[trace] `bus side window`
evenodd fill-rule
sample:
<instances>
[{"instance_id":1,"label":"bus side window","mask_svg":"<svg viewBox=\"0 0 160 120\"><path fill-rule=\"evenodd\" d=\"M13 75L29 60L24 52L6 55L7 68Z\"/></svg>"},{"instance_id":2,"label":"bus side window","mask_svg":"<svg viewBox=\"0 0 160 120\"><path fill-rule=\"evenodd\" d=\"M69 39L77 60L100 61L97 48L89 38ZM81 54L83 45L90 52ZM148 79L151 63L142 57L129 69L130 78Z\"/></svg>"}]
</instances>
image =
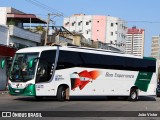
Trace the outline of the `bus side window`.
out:
<instances>
[{"instance_id":1,"label":"bus side window","mask_svg":"<svg viewBox=\"0 0 160 120\"><path fill-rule=\"evenodd\" d=\"M57 69L62 69L76 67L81 67L82 66L82 62L78 52L69 51L65 51L61 50L59 53L59 55L57 67L56 69L59 70Z\"/></svg>"}]
</instances>

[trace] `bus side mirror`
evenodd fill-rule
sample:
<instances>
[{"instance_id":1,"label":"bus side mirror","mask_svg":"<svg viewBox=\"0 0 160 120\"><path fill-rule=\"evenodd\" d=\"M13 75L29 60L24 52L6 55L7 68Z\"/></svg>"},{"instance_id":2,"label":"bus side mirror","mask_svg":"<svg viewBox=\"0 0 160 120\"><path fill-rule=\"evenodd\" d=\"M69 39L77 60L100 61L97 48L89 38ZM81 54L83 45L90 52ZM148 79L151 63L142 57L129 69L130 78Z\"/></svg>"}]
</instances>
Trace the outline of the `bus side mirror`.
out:
<instances>
[{"instance_id":1,"label":"bus side mirror","mask_svg":"<svg viewBox=\"0 0 160 120\"><path fill-rule=\"evenodd\" d=\"M1 68L4 69L5 64L5 60L2 60L1 63Z\"/></svg>"}]
</instances>

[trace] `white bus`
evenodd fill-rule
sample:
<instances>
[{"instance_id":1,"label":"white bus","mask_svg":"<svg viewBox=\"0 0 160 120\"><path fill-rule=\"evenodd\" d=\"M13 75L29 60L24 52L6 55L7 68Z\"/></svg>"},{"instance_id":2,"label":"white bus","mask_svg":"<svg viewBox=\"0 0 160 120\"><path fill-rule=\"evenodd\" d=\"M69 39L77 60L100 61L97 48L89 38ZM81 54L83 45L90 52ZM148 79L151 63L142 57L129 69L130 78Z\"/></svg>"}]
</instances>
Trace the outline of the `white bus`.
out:
<instances>
[{"instance_id":1,"label":"white bus","mask_svg":"<svg viewBox=\"0 0 160 120\"><path fill-rule=\"evenodd\" d=\"M17 51L14 58L10 71L8 85L10 95L17 95L34 96L38 99L48 96L57 96L57 100L63 101L70 98L68 96L128 96L130 101L136 101L138 98L138 96L151 95L156 95L157 78L156 69L156 59L152 58L144 57L144 58L131 55L104 50L90 48L86 48L71 46L62 47L60 46L46 46L42 47L35 47L25 48Z\"/></svg>"}]
</instances>

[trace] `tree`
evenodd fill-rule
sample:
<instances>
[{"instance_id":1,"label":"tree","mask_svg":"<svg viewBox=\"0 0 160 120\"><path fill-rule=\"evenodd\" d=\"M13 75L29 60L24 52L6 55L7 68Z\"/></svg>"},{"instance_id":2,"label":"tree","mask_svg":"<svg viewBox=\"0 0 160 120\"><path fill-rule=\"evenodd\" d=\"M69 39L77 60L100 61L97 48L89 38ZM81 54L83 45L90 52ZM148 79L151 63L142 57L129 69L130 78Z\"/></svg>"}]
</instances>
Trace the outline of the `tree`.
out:
<instances>
[{"instance_id":1,"label":"tree","mask_svg":"<svg viewBox=\"0 0 160 120\"><path fill-rule=\"evenodd\" d=\"M46 30L40 25L38 26L36 26L36 31L42 32Z\"/></svg>"}]
</instances>

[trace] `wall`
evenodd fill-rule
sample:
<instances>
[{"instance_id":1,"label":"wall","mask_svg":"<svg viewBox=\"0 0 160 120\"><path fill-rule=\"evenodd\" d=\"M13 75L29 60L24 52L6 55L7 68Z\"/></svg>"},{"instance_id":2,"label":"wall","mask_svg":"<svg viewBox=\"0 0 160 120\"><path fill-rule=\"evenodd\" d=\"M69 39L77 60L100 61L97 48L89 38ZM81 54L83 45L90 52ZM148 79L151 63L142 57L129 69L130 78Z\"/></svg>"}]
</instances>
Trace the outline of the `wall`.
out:
<instances>
[{"instance_id":1,"label":"wall","mask_svg":"<svg viewBox=\"0 0 160 120\"><path fill-rule=\"evenodd\" d=\"M9 36L8 31L8 27L4 26L5 25L0 25L0 44L7 45L8 45L9 39L8 41L9 37L8 34Z\"/></svg>"},{"instance_id":2,"label":"wall","mask_svg":"<svg viewBox=\"0 0 160 120\"><path fill-rule=\"evenodd\" d=\"M7 9L4 7L0 7L0 24L5 25L6 25L7 19L6 14L7 16Z\"/></svg>"},{"instance_id":3,"label":"wall","mask_svg":"<svg viewBox=\"0 0 160 120\"><path fill-rule=\"evenodd\" d=\"M126 25L127 27L127 22L124 22L126 21L120 19L120 18L115 17L107 16L106 22L107 20L106 31L106 43L112 43L111 46L121 50L121 51L125 52L125 45L127 28ZM113 33L111 36L111 32ZM111 25L112 23L112 27Z\"/></svg>"},{"instance_id":4,"label":"wall","mask_svg":"<svg viewBox=\"0 0 160 120\"><path fill-rule=\"evenodd\" d=\"M5 90L7 83L7 79L6 68L6 64L4 70L3 68L2 70L0 66L0 90ZM0 62L4 59L6 58L0 56Z\"/></svg>"},{"instance_id":5,"label":"wall","mask_svg":"<svg viewBox=\"0 0 160 120\"><path fill-rule=\"evenodd\" d=\"M105 43L105 38L106 34L105 36L106 28L106 16L93 16L92 21L93 19L92 26L92 40L96 41L100 41L104 43Z\"/></svg>"},{"instance_id":6,"label":"wall","mask_svg":"<svg viewBox=\"0 0 160 120\"><path fill-rule=\"evenodd\" d=\"M9 30L10 36L13 36L28 40L34 42L40 43L41 41L41 35L37 33L34 33L24 29L17 27L13 25L9 25Z\"/></svg>"},{"instance_id":7,"label":"wall","mask_svg":"<svg viewBox=\"0 0 160 120\"><path fill-rule=\"evenodd\" d=\"M37 46L37 43L32 41L21 39L23 38L13 37L15 36L10 36L10 42L16 44L14 45L19 44L21 44L27 46Z\"/></svg>"},{"instance_id":8,"label":"wall","mask_svg":"<svg viewBox=\"0 0 160 120\"><path fill-rule=\"evenodd\" d=\"M92 16L90 15L85 15L81 14L79 15L74 15L68 18L64 18L63 26L67 29L72 32L75 32L82 33L85 38L87 39L91 39L91 33L92 35L91 31L92 27L91 29L92 23ZM88 22L88 25L86 25L86 22ZM74 24L74 25L71 24L75 23ZM68 23L67 25L65 24Z\"/></svg>"}]
</instances>

